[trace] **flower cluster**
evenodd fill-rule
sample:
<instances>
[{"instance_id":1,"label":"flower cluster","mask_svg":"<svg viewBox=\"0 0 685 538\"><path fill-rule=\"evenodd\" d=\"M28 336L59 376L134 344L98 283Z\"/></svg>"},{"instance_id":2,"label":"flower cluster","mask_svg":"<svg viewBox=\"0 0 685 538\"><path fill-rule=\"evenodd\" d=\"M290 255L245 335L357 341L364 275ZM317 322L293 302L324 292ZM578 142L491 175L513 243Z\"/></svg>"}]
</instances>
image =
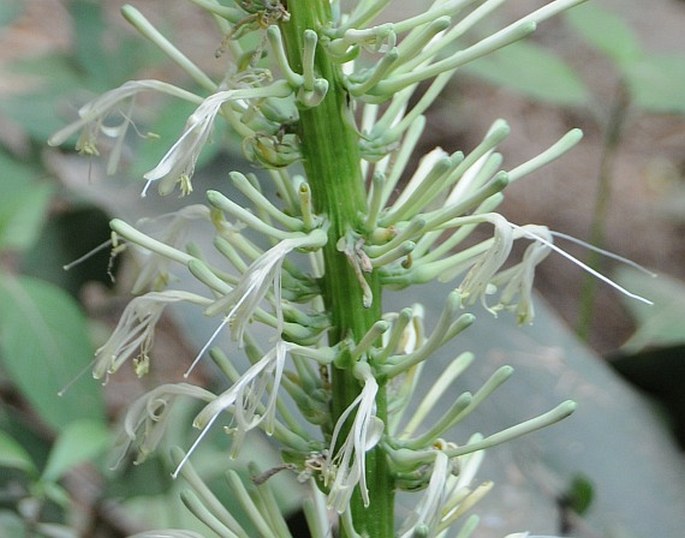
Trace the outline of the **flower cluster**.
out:
<instances>
[{"instance_id":1,"label":"flower cluster","mask_svg":"<svg viewBox=\"0 0 685 538\"><path fill-rule=\"evenodd\" d=\"M214 424L229 416L225 430L232 438L231 456L238 454L249 431L261 429L279 442L287 468L315 486L306 505L313 531L328 535L327 508L336 511L347 536L358 536L355 491L363 508L375 502L367 460L372 451L387 461L391 488L425 492L399 530L399 536L442 536L492 485L471 486L484 449L558 421L573 411L574 403L566 402L538 417L486 437L475 433L462 446L443 440L455 426L512 375L512 368L502 366L475 393L463 392L436 421L427 423L433 407L453 393L454 382L474 358L469 352L457 356L419 403L413 402L421 368L432 355L476 320L467 308L481 302L489 312L513 311L519 324L533 321L532 293L534 270L551 251L560 251L546 227L514 225L496 211L506 186L563 154L579 141L582 133L574 129L541 154L518 166L502 169L503 156L496 149L510 132L504 120L495 122L478 145L467 153L433 149L410 171L408 165L427 123L424 113L460 66L530 34L537 24L583 0L557 0L465 48L457 49L457 42L502 1L435 0L425 12L394 23L372 24L389 1L359 1L344 15L339 1L240 0L227 7L214 0L193 0L221 21L226 38L217 52L234 60L222 83L215 83L128 5L125 17L176 60L209 95L199 95L159 81L131 81L82 107L79 120L49 140L56 145L82 130L76 149L97 155L97 135L113 136L120 145L133 112L120 110L140 91L154 90L198 104L179 137L154 169L145 174L144 196L153 183L163 195L180 185L181 195L190 192L197 160L221 117L242 138L245 155L265 171L263 175L230 173L232 184L251 202L245 208L218 191L207 192L208 205L190 206L171 218L162 234L144 233L149 221L131 226L117 219L111 223L117 237L146 254L134 293L147 292L131 300L111 338L96 352L95 377L111 374L133 356L142 375L148 366L155 326L167 304L186 302L219 319L217 329L187 370L193 369L207 351L226 379L227 387L217 393L185 383L159 386L136 402L125 419L124 446L137 445L141 459L158 445L170 407L180 395L207 402L192 424L201 432L187 454L175 453L176 471L200 489L189 458ZM457 279L432 332L425 332L421 305L383 313L382 289ZM213 254L184 250L184 229L196 218L212 223L215 233ZM208 523L221 535L247 535L241 525L202 488ZM359 156L358 163L329 166L334 177L302 176L299 169L322 170L337 158L336 132L355 143L345 151ZM172 264L202 283L204 294L165 289ZM340 274L348 276L349 296L362 299L335 305L329 293ZM280 520L253 517L262 535L283 535ZM226 327L236 343L228 355L213 345ZM266 325L271 335L267 352L261 348L251 323ZM249 514L257 509L236 475L231 478ZM477 226L494 230L489 238L463 246ZM252 363L242 374L229 357L241 350ZM315 24L301 11L311 4L329 19ZM513 244L517 239L530 242L520 259L510 263ZM272 181L279 202L268 200L262 188L265 177ZM469 536L478 520L469 517L458 536ZM356 207L348 195L369 188ZM104 121L121 114L122 125L108 128ZM330 196L332 180L345 186ZM238 39L254 32L263 34L261 39Z\"/></svg>"}]
</instances>

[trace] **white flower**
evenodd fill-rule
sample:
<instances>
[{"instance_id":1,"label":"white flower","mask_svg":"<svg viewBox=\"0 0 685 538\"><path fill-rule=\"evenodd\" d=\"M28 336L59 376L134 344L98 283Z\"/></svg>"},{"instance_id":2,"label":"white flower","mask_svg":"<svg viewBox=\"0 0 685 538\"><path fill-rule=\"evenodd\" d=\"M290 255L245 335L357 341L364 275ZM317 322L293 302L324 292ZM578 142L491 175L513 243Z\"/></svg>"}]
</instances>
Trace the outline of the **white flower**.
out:
<instances>
[{"instance_id":1,"label":"white flower","mask_svg":"<svg viewBox=\"0 0 685 538\"><path fill-rule=\"evenodd\" d=\"M168 414L175 400L180 396L188 396L210 402L215 396L210 392L200 387L185 383L178 384L165 384L157 387L140 397L131 405L126 414L123 425L123 433L117 444L119 454L114 465L115 468L121 461L133 444L138 448L138 454L135 463L142 463L146 458L159 444L166 429Z\"/></svg>"},{"instance_id":2,"label":"white flower","mask_svg":"<svg viewBox=\"0 0 685 538\"><path fill-rule=\"evenodd\" d=\"M473 490L469 487L483 460L484 451L478 451L471 454L450 459L443 450L456 446L451 443L440 441L436 446L435 457L428 486L417 506L404 521L400 531L399 538L410 538L417 535L428 537L442 536L444 530L483 497L491 487L492 483L487 482Z\"/></svg>"},{"instance_id":3,"label":"white flower","mask_svg":"<svg viewBox=\"0 0 685 538\"><path fill-rule=\"evenodd\" d=\"M463 174L459 180L451 190L445 201L444 206L447 207L458 203L476 190L480 185L474 183L478 177L480 172L487 162L494 150L488 151L475 161L473 165L468 168Z\"/></svg>"},{"instance_id":4,"label":"white flower","mask_svg":"<svg viewBox=\"0 0 685 538\"><path fill-rule=\"evenodd\" d=\"M214 121L222 106L233 92L223 91L212 95L203 101L186 122L183 133L154 169L144 174L144 177L147 181L142 193L144 197L151 183L161 179L159 189L161 194L168 194L178 182L185 186L186 194L192 190L189 181L193 174L198 157L212 130Z\"/></svg>"},{"instance_id":5,"label":"white flower","mask_svg":"<svg viewBox=\"0 0 685 538\"><path fill-rule=\"evenodd\" d=\"M176 183L181 183L183 195L192 191L190 180L192 176L201 151L211 133L216 117L225 103L229 101L263 97L286 97L291 91L285 80L268 87L227 90L217 92L206 98L190 116L186 122L182 135L168 151L155 168L146 173L144 177L147 181L142 193L144 197L152 182L159 181L159 190L161 194L169 194Z\"/></svg>"},{"instance_id":6,"label":"white flower","mask_svg":"<svg viewBox=\"0 0 685 538\"><path fill-rule=\"evenodd\" d=\"M511 308L515 310L518 324L531 323L534 317L534 309L532 297L532 290L536 267L545 259L552 250L552 236L546 227L529 225L522 228L528 231L533 235L542 238L543 240L534 240L527 248L520 263L496 275L493 281L498 287L501 283L506 282L500 295L500 305L493 308Z\"/></svg>"},{"instance_id":7,"label":"white flower","mask_svg":"<svg viewBox=\"0 0 685 538\"><path fill-rule=\"evenodd\" d=\"M421 158L418 165L417 169L407 183L398 197L393 203L393 207L399 208L413 198L421 196L422 190L425 186L425 180L440 161L449 157L449 154L440 147L436 147Z\"/></svg>"},{"instance_id":8,"label":"white flower","mask_svg":"<svg viewBox=\"0 0 685 538\"><path fill-rule=\"evenodd\" d=\"M240 281L232 291L218 300L207 309L208 315L230 308L220 328L229 323L233 338L241 342L247 324L270 288L273 287L274 295L273 302L279 325L277 329L280 334L282 327L281 268L286 256L295 249L302 248L315 248L323 246L327 239L325 231L318 228L307 235L301 235L284 239L257 258L247 269ZM211 343L211 339L199 354L203 353Z\"/></svg>"},{"instance_id":9,"label":"white flower","mask_svg":"<svg viewBox=\"0 0 685 538\"><path fill-rule=\"evenodd\" d=\"M514 234L510 223L502 215L494 214L482 215L483 220L490 222L495 226L493 242L489 249L480 256L468 272L458 288L462 295L464 304L474 304L479 297L485 306L485 297L490 291L491 281L507 259L513 246Z\"/></svg>"},{"instance_id":10,"label":"white flower","mask_svg":"<svg viewBox=\"0 0 685 538\"><path fill-rule=\"evenodd\" d=\"M421 531L421 536L433 536L442 516L442 510L446 495L447 481L451 474L451 468L448 456L441 451L437 451L430 480L427 488L415 510L412 511L404 522L399 532L399 538L412 538L416 531Z\"/></svg>"},{"instance_id":11,"label":"white flower","mask_svg":"<svg viewBox=\"0 0 685 538\"><path fill-rule=\"evenodd\" d=\"M203 408L193 422L194 427L202 430L200 434L179 464L174 474L175 477L221 413L227 410L232 412L234 424L233 428L232 457L240 450L246 433L264 423L264 429L269 434L273 433L277 399L287 353L301 346L283 341L278 341L276 345L242 375L238 381ZM262 402L266 396L266 403Z\"/></svg>"},{"instance_id":12,"label":"white flower","mask_svg":"<svg viewBox=\"0 0 685 538\"><path fill-rule=\"evenodd\" d=\"M112 173L116 170L116 164L128 126L131 122L132 100L137 94L143 91L154 90L176 96L191 101L197 101L197 97L193 94L167 83L155 80L129 81L117 88L109 91L83 106L78 113L80 119L65 127L56 133L47 141L50 146L57 146L62 144L78 131L82 131L75 148L82 153L90 155L98 155L97 140L99 133L117 140L107 172ZM105 119L118 112L124 120L117 126L104 126ZM132 99L126 113L121 112L122 102Z\"/></svg>"},{"instance_id":13,"label":"white flower","mask_svg":"<svg viewBox=\"0 0 685 538\"><path fill-rule=\"evenodd\" d=\"M181 301L196 302L202 302L204 299L191 293L173 290L159 292L151 292L135 298L126 306L117 326L107 342L97 350L93 372L94 378L99 379L118 370L125 361L135 355L141 360L146 361L148 354L153 342L155 327L167 305Z\"/></svg>"},{"instance_id":14,"label":"white flower","mask_svg":"<svg viewBox=\"0 0 685 538\"><path fill-rule=\"evenodd\" d=\"M163 225L163 231L157 239L161 242L175 248L181 247L190 228L190 221L200 219L209 219L210 211L206 206L198 204L183 207L183 208L175 212L159 216L153 219L142 219L136 223L138 227L151 228L155 225ZM148 289L158 290L166 286L169 281L168 267L173 260L151 251L144 254L141 269L131 291L134 294L142 293ZM147 235L153 236L148 230Z\"/></svg>"},{"instance_id":15,"label":"white flower","mask_svg":"<svg viewBox=\"0 0 685 538\"><path fill-rule=\"evenodd\" d=\"M383 334L382 343L382 352L374 359L382 362L390 355L408 355L418 350L426 341L424 325L424 307L420 304L415 304L409 309L405 309L401 314L393 313L384 315L384 319L393 322L393 329ZM413 396L423 363L422 362L409 369L406 373L394 377L387 383L388 393L388 430L394 434L403 415Z\"/></svg>"},{"instance_id":16,"label":"white flower","mask_svg":"<svg viewBox=\"0 0 685 538\"><path fill-rule=\"evenodd\" d=\"M384 427L383 422L375 416L375 399L378 389L378 385L367 363L357 363L355 369L364 382L361 392L341 415L336 424L333 432L328 456L324 466L324 479L326 484L332 479L328 499L328 506L335 509L338 513L342 513L348 508L354 489L358 484L365 507L369 505L370 500L366 483L365 460L367 451L374 447L380 440ZM335 452L340 431L356 407L356 414L346 439L339 450Z\"/></svg>"}]
</instances>

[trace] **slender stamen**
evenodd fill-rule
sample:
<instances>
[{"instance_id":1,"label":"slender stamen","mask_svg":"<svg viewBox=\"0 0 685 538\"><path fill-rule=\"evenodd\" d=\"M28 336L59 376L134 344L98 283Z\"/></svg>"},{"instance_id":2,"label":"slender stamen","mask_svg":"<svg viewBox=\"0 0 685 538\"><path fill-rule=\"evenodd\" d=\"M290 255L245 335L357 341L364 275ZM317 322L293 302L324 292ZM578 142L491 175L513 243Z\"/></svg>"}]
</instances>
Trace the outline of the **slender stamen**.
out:
<instances>
[{"instance_id":1,"label":"slender stamen","mask_svg":"<svg viewBox=\"0 0 685 538\"><path fill-rule=\"evenodd\" d=\"M99 252L108 248L112 247L112 241L111 239L104 242L97 246L78 258L67 264L63 265L63 271L69 271L74 267L84 262Z\"/></svg>"},{"instance_id":2,"label":"slender stamen","mask_svg":"<svg viewBox=\"0 0 685 538\"><path fill-rule=\"evenodd\" d=\"M593 276L604 282L626 296L649 305L655 304L650 300L645 298L628 290L573 256L551 242L534 233L529 232L523 227L512 224L512 227L527 237L534 240L539 241L547 246Z\"/></svg>"},{"instance_id":3,"label":"slender stamen","mask_svg":"<svg viewBox=\"0 0 685 538\"><path fill-rule=\"evenodd\" d=\"M572 236L561 232L550 230L550 234L555 237L558 237L581 246L587 249L598 253L608 258L613 259L638 270L651 277L656 278L658 275L645 267L627 258L598 247Z\"/></svg>"}]
</instances>

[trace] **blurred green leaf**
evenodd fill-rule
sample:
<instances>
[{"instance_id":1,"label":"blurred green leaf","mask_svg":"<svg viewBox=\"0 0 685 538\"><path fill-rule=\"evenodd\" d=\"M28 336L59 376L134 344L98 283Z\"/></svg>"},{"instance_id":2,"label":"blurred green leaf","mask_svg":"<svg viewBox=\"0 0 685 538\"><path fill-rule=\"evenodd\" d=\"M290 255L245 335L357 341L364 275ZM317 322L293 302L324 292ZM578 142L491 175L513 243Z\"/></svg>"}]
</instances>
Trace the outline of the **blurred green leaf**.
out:
<instances>
[{"instance_id":1,"label":"blurred green leaf","mask_svg":"<svg viewBox=\"0 0 685 538\"><path fill-rule=\"evenodd\" d=\"M680 444L681 449L685 449L685 344L652 348L632 353L620 351L608 357L613 368L634 386L653 396L663 407L668 414L668 418L674 433Z\"/></svg>"},{"instance_id":2,"label":"blurred green leaf","mask_svg":"<svg viewBox=\"0 0 685 538\"><path fill-rule=\"evenodd\" d=\"M685 310L685 285L682 281L663 275L653 278L630 268L622 268L616 275L617 282L655 302L651 306L624 299L625 305L633 317L637 327L635 332L619 351L612 354L610 363L617 371L634 385L655 397L668 412L672 428L682 447L685 447L685 328L682 321Z\"/></svg>"},{"instance_id":3,"label":"blurred green leaf","mask_svg":"<svg viewBox=\"0 0 685 538\"><path fill-rule=\"evenodd\" d=\"M47 459L52 442L45 435L45 431L39 431L40 425L34 423L31 417L27 416L20 406L15 406L8 402L7 405L0 405L2 412L0 419L0 429L22 447L26 451L36 468L36 472L35 476L38 476L39 470L43 468ZM6 372L1 373L3 382L8 383ZM3 362L0 352L0 367Z\"/></svg>"},{"instance_id":4,"label":"blurred green leaf","mask_svg":"<svg viewBox=\"0 0 685 538\"><path fill-rule=\"evenodd\" d=\"M59 54L48 54L41 56L33 56L13 62L10 66L11 71L31 78L34 82L34 91L47 97L51 95L53 99L59 94L70 91L83 85L82 75L75 66L70 57ZM32 101L31 93L20 95L19 99L25 100L29 105Z\"/></svg>"},{"instance_id":5,"label":"blurred green leaf","mask_svg":"<svg viewBox=\"0 0 685 538\"><path fill-rule=\"evenodd\" d=\"M74 528L68 525L53 523L37 523L35 529L37 534L42 537L51 538L78 538L79 534Z\"/></svg>"},{"instance_id":6,"label":"blurred green leaf","mask_svg":"<svg viewBox=\"0 0 685 538\"><path fill-rule=\"evenodd\" d=\"M681 55L665 55L645 58L641 61L632 64L626 68L625 73L632 100L638 106L651 112L666 113L685 113L685 57Z\"/></svg>"},{"instance_id":7,"label":"blurred green leaf","mask_svg":"<svg viewBox=\"0 0 685 538\"><path fill-rule=\"evenodd\" d=\"M59 435L55 444L52 449L41 478L46 481L57 481L71 468L96 456L109 446L110 436L106 426L102 421L80 420L71 423Z\"/></svg>"},{"instance_id":8,"label":"blurred green leaf","mask_svg":"<svg viewBox=\"0 0 685 538\"><path fill-rule=\"evenodd\" d=\"M11 67L12 71L34 78L33 87L24 94L0 100L0 111L18 125L33 139L43 145L48 137L64 125L66 121L76 119L78 105L73 98L64 99L65 95L72 93L74 88L83 88L84 84L80 76L66 57L50 55L14 63ZM63 112L56 110L56 104L63 100L68 101Z\"/></svg>"},{"instance_id":9,"label":"blurred green leaf","mask_svg":"<svg viewBox=\"0 0 685 538\"><path fill-rule=\"evenodd\" d=\"M99 3L86 0L71 0L69 7L74 23L75 49L74 58L79 66L86 71L92 81L97 83L97 87L109 85L110 79L108 71L112 62L106 61L108 55L104 49L102 41L106 28L102 16L102 9Z\"/></svg>"},{"instance_id":10,"label":"blurred green leaf","mask_svg":"<svg viewBox=\"0 0 685 538\"><path fill-rule=\"evenodd\" d=\"M83 73L84 84L88 87L99 92L103 92L121 84L124 80L130 78L140 65L147 61L155 59L150 53L152 48L138 36L134 39L130 39L120 32L116 32L116 45L112 47L105 47L104 42L107 36L107 31L111 30L104 18L101 2L89 0L71 0L70 5L70 12L74 23L75 49L73 55L73 60Z\"/></svg>"},{"instance_id":11,"label":"blurred green leaf","mask_svg":"<svg viewBox=\"0 0 685 538\"><path fill-rule=\"evenodd\" d=\"M591 45L608 56L617 63L620 68L642 58L642 48L636 36L630 27L617 15L593 3L587 3L568 11L565 16L572 28L578 33Z\"/></svg>"},{"instance_id":12,"label":"blurred green leaf","mask_svg":"<svg viewBox=\"0 0 685 538\"><path fill-rule=\"evenodd\" d=\"M49 183L35 181L38 174L32 167L23 164L0 151L0 200L0 250L11 249L23 250L29 248L36 240L44 220L47 206L54 189Z\"/></svg>"},{"instance_id":13,"label":"blurred green leaf","mask_svg":"<svg viewBox=\"0 0 685 538\"><path fill-rule=\"evenodd\" d=\"M12 537L15 536L26 536L27 530L21 518L15 513L8 510L0 510L0 536Z\"/></svg>"},{"instance_id":14,"label":"blurred green leaf","mask_svg":"<svg viewBox=\"0 0 685 538\"><path fill-rule=\"evenodd\" d=\"M4 0L0 5L0 27L2 27L10 24L22 14L24 10L23 2L19 0Z\"/></svg>"},{"instance_id":15,"label":"blurred green leaf","mask_svg":"<svg viewBox=\"0 0 685 538\"><path fill-rule=\"evenodd\" d=\"M84 317L74 300L65 292L45 282L29 277L15 277L5 274L0 276L0 349L8 375L45 421L59 431L78 417L104 421L104 409L100 386L87 378L79 382L77 395L72 392L60 397L57 393L89 365L93 355Z\"/></svg>"},{"instance_id":16,"label":"blurred green leaf","mask_svg":"<svg viewBox=\"0 0 685 538\"><path fill-rule=\"evenodd\" d=\"M592 503L594 496L594 489L591 481L586 477L582 475L575 475L568 488L564 493L562 499L563 504L572 510L577 514L582 515L586 513Z\"/></svg>"},{"instance_id":17,"label":"blurred green leaf","mask_svg":"<svg viewBox=\"0 0 685 538\"><path fill-rule=\"evenodd\" d=\"M156 453L147 458L143 465L126 465L123 469L117 468L115 477L107 481L106 488L107 497L116 497L127 498L137 496L151 496L166 495L174 487L171 472L162 455Z\"/></svg>"},{"instance_id":18,"label":"blurred green leaf","mask_svg":"<svg viewBox=\"0 0 685 538\"><path fill-rule=\"evenodd\" d=\"M31 474L37 474L36 466L29 455L20 444L4 431L0 430L0 467L8 467L21 470Z\"/></svg>"},{"instance_id":19,"label":"blurred green leaf","mask_svg":"<svg viewBox=\"0 0 685 538\"><path fill-rule=\"evenodd\" d=\"M589 94L584 84L574 71L559 57L543 47L530 42L519 42L469 64L464 70L480 77L495 85L513 90L533 99L564 106L578 106L587 102Z\"/></svg>"},{"instance_id":20,"label":"blurred green leaf","mask_svg":"<svg viewBox=\"0 0 685 538\"><path fill-rule=\"evenodd\" d=\"M59 484L52 482L44 482L39 485L42 489L42 495L59 506L66 509L72 505L73 501L68 491Z\"/></svg>"},{"instance_id":21,"label":"blurred green leaf","mask_svg":"<svg viewBox=\"0 0 685 538\"><path fill-rule=\"evenodd\" d=\"M631 337L622 347L622 351L626 353L633 353L643 350L648 347L667 346L676 345L685 343L685 328L683 324L683 314L685 310L685 283L662 274L654 278L639 271L628 267L623 267L616 273L615 278L618 283L636 293L653 301L654 305L648 305L622 296L624 304L635 320L637 327L635 332Z\"/></svg>"}]
</instances>

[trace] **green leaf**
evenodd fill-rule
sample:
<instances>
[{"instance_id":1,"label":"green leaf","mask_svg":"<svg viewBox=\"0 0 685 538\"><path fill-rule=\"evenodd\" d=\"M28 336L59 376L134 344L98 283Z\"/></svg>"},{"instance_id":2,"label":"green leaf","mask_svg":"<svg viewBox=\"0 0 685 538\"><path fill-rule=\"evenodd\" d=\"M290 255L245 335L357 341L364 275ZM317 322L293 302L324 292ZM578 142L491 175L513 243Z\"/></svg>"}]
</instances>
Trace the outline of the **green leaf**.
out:
<instances>
[{"instance_id":1,"label":"green leaf","mask_svg":"<svg viewBox=\"0 0 685 538\"><path fill-rule=\"evenodd\" d=\"M54 190L51 184L35 181L37 173L33 168L13 159L4 153L0 152L0 220L0 250L14 249L21 250L27 249L36 241L44 220L48 203Z\"/></svg>"},{"instance_id":2,"label":"green leaf","mask_svg":"<svg viewBox=\"0 0 685 538\"><path fill-rule=\"evenodd\" d=\"M45 282L29 277L15 277L5 274L0 276L0 352L8 375L45 421L59 431L75 419L86 418L104 421L104 409L100 386L87 377L74 386L61 398L57 393L88 367L93 355L85 320L76 303L67 293Z\"/></svg>"},{"instance_id":3,"label":"green leaf","mask_svg":"<svg viewBox=\"0 0 685 538\"><path fill-rule=\"evenodd\" d=\"M60 128L68 121L74 120L77 116L78 101L72 95L75 88L83 88L87 86L69 58L55 54L19 61L11 64L9 69L31 79L34 83L27 93L0 100L0 111L23 128L32 139L43 145L46 139Z\"/></svg>"},{"instance_id":4,"label":"green leaf","mask_svg":"<svg viewBox=\"0 0 685 538\"><path fill-rule=\"evenodd\" d=\"M626 77L634 104L648 111L662 113L685 113L685 58L681 55L666 55L649 57L628 66L625 71Z\"/></svg>"},{"instance_id":5,"label":"green leaf","mask_svg":"<svg viewBox=\"0 0 685 538\"><path fill-rule=\"evenodd\" d=\"M41 497L45 497L63 508L67 509L72 505L73 501L68 491L57 483L53 482L44 482L40 483L41 491Z\"/></svg>"},{"instance_id":6,"label":"green leaf","mask_svg":"<svg viewBox=\"0 0 685 538\"><path fill-rule=\"evenodd\" d=\"M666 346L676 345L685 343L685 332L683 328L682 316L685 311L685 283L662 274L655 278L627 266L617 271L615 278L617 282L628 289L653 301L654 305L648 305L623 297L624 304L635 320L637 327L636 331L622 347L622 351L626 353L634 353L649 347Z\"/></svg>"},{"instance_id":7,"label":"green leaf","mask_svg":"<svg viewBox=\"0 0 685 538\"><path fill-rule=\"evenodd\" d=\"M642 48L636 36L630 27L617 15L592 3L588 3L570 10L566 14L566 19L573 29L583 37L590 45L608 56L621 67L640 59L642 55Z\"/></svg>"},{"instance_id":8,"label":"green leaf","mask_svg":"<svg viewBox=\"0 0 685 538\"><path fill-rule=\"evenodd\" d=\"M653 396L663 407L668 414L669 421L674 433L680 444L681 449L685 449L685 399L683 395L685 391L685 343L680 345L653 347L634 353L627 353L621 350L609 357L611 366L634 386Z\"/></svg>"},{"instance_id":9,"label":"green leaf","mask_svg":"<svg viewBox=\"0 0 685 538\"><path fill-rule=\"evenodd\" d=\"M109 62L102 60L108 56L103 47L102 41L106 28L102 16L102 9L99 3L86 0L73 0L70 4L70 11L75 25L75 60L99 86L106 86L109 82Z\"/></svg>"},{"instance_id":10,"label":"green leaf","mask_svg":"<svg viewBox=\"0 0 685 538\"><path fill-rule=\"evenodd\" d=\"M50 454L41 478L46 481L57 481L71 468L100 454L109 444L110 437L106 425L100 421L86 420L80 420L72 423L61 432Z\"/></svg>"},{"instance_id":11,"label":"green leaf","mask_svg":"<svg viewBox=\"0 0 685 538\"><path fill-rule=\"evenodd\" d=\"M20 444L16 442L13 438L4 431L0 430L0 467L7 467L21 470L30 474L37 474L36 466L29 455Z\"/></svg>"},{"instance_id":12,"label":"green leaf","mask_svg":"<svg viewBox=\"0 0 685 538\"><path fill-rule=\"evenodd\" d=\"M584 84L574 71L559 57L541 46L528 42L519 42L511 45L469 64L464 70L480 77L493 84L513 90L533 99L564 106L578 106L587 102L589 94Z\"/></svg>"}]
</instances>

